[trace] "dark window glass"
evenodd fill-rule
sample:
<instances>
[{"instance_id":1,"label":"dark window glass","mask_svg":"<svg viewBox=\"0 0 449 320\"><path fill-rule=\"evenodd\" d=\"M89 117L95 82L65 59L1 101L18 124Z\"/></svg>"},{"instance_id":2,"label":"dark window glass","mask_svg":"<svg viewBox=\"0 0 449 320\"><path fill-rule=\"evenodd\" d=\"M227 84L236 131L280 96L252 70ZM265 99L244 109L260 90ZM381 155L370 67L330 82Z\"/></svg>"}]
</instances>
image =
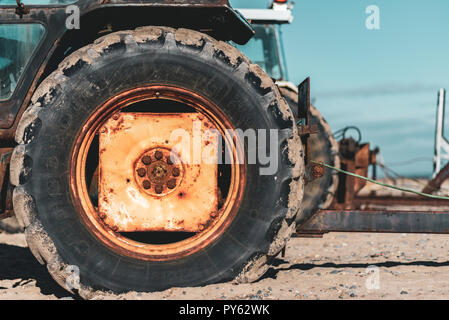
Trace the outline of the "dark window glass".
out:
<instances>
[{"instance_id":1,"label":"dark window glass","mask_svg":"<svg viewBox=\"0 0 449 320\"><path fill-rule=\"evenodd\" d=\"M0 27L0 100L5 100L10 98L14 91L33 53L44 34L44 27L39 24L2 24Z\"/></svg>"},{"instance_id":2,"label":"dark window glass","mask_svg":"<svg viewBox=\"0 0 449 320\"><path fill-rule=\"evenodd\" d=\"M255 31L255 34L251 40L245 45L235 45L237 48L250 58L252 62L261 66L269 76L277 80L284 79L285 77L283 70L281 50L276 27L273 25L259 25L255 24L253 27Z\"/></svg>"}]
</instances>

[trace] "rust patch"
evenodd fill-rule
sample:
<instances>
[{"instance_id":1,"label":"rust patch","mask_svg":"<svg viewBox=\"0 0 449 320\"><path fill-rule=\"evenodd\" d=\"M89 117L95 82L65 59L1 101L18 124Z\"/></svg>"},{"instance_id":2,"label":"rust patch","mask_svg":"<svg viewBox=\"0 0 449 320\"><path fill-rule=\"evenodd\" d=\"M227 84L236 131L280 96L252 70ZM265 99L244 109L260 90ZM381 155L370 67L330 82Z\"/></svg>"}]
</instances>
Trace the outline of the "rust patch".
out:
<instances>
[{"instance_id":1,"label":"rust patch","mask_svg":"<svg viewBox=\"0 0 449 320\"><path fill-rule=\"evenodd\" d=\"M213 128L210 122L205 126L206 119L200 119L199 113L182 113L176 114L158 113L121 113L119 118L115 114L101 127L106 130L100 130L99 212L105 215L104 221L113 231L116 226L118 232L155 231L179 231L196 232L201 231L210 224L210 212L216 211L218 206L217 187L218 138L205 131ZM195 138L195 128L201 123L200 141L201 145L200 153L205 152L203 148L207 146L208 156L213 155L206 163L202 154L199 163L195 161L196 146L193 142ZM190 141L187 149L185 143L172 137L172 133L182 128Z\"/></svg>"}]
</instances>

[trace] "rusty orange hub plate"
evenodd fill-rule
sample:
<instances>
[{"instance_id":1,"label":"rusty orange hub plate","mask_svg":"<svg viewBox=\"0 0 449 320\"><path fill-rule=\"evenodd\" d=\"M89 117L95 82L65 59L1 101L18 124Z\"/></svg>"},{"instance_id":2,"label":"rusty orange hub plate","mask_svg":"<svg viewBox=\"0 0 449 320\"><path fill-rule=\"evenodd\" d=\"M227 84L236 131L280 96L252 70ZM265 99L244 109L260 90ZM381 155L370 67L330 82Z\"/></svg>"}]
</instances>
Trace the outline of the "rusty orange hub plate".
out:
<instances>
[{"instance_id":1,"label":"rusty orange hub plate","mask_svg":"<svg viewBox=\"0 0 449 320\"><path fill-rule=\"evenodd\" d=\"M218 205L217 190L217 166L218 146L217 131L210 131L216 128L199 113L117 113L100 128L99 138L100 144L99 153L99 214L103 221L115 231L122 232L147 231L175 231L198 232L203 230L217 214Z\"/></svg>"}]
</instances>

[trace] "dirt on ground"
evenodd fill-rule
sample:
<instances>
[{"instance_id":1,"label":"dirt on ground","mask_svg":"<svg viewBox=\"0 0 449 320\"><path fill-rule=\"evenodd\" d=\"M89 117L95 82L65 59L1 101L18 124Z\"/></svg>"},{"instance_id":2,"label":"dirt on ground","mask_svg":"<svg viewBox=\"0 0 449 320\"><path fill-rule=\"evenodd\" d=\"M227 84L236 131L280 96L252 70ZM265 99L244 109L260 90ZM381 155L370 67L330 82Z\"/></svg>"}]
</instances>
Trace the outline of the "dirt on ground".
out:
<instances>
[{"instance_id":1,"label":"dirt on ground","mask_svg":"<svg viewBox=\"0 0 449 320\"><path fill-rule=\"evenodd\" d=\"M100 298L111 299L302 299L449 299L449 235L419 234L329 233L320 238L292 238L288 244L285 257L277 257L266 274L259 281L249 284L239 284L225 283L193 288L173 288L161 292L147 293L130 293L118 296L105 296ZM61 288L49 275L45 267L40 265L28 250L23 233L14 234L3 232L0 236L0 300L9 299L71 299L75 298Z\"/></svg>"},{"instance_id":2,"label":"dirt on ground","mask_svg":"<svg viewBox=\"0 0 449 320\"><path fill-rule=\"evenodd\" d=\"M445 299L449 298L449 235L337 233L329 233L320 238L294 238L289 241L285 258L278 257L263 278L255 283L234 285L230 283L217 284L195 288L173 288L162 292L148 293L130 293L116 297L107 296L103 298L134 299ZM71 295L61 288L49 275L45 267L40 265L28 250L23 234L11 234L1 233L0 238L0 300L11 299L74 299Z\"/></svg>"}]
</instances>

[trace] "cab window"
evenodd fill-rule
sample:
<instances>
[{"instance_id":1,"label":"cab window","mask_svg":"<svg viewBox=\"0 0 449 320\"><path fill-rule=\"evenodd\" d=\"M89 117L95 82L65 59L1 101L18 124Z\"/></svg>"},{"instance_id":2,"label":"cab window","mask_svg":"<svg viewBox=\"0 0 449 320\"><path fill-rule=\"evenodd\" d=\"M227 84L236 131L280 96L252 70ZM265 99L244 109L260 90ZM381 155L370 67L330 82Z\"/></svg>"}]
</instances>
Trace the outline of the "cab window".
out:
<instances>
[{"instance_id":1,"label":"cab window","mask_svg":"<svg viewBox=\"0 0 449 320\"><path fill-rule=\"evenodd\" d=\"M6 100L10 98L14 91L25 69L38 45L44 34L45 30L43 26L39 24L0 24L0 100Z\"/></svg>"},{"instance_id":2,"label":"cab window","mask_svg":"<svg viewBox=\"0 0 449 320\"><path fill-rule=\"evenodd\" d=\"M246 45L234 45L252 60L252 62L260 65L270 77L279 80L284 78L282 67L282 64L277 31L274 25L260 25L256 24L252 26L255 30L255 34Z\"/></svg>"}]
</instances>

